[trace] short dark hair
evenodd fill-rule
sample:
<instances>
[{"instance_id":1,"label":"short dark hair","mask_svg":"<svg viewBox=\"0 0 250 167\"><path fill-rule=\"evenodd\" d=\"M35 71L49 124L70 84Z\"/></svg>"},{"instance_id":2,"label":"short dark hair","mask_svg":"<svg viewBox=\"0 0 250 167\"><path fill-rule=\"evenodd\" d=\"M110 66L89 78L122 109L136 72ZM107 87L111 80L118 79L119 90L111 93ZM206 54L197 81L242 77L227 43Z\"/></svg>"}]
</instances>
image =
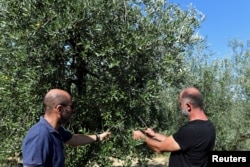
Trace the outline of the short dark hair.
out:
<instances>
[{"instance_id":1,"label":"short dark hair","mask_svg":"<svg viewBox=\"0 0 250 167\"><path fill-rule=\"evenodd\" d=\"M57 93L59 94L54 94L46 95L43 100L43 108L44 112L48 112L52 110L56 105L62 104L66 104L67 102L67 98L65 97L66 96L61 94Z\"/></svg>"},{"instance_id":2,"label":"short dark hair","mask_svg":"<svg viewBox=\"0 0 250 167\"><path fill-rule=\"evenodd\" d=\"M203 107L204 104L203 103L203 98L201 93L200 92L196 93L192 93L190 92L184 91L181 97L183 99L188 99L190 102L194 107L198 107L202 109L203 109L204 105Z\"/></svg>"}]
</instances>

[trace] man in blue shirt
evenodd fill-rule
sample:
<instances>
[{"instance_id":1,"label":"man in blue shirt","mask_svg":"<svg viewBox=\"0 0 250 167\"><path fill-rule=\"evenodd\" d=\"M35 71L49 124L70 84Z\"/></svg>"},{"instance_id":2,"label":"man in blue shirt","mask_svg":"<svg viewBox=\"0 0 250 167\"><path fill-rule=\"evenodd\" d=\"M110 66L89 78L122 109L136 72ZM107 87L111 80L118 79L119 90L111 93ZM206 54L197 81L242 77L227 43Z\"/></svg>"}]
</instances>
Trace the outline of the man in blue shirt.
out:
<instances>
[{"instance_id":1,"label":"man in blue shirt","mask_svg":"<svg viewBox=\"0 0 250 167\"><path fill-rule=\"evenodd\" d=\"M64 129L61 125L70 119L71 115L75 112L72 103L72 99L69 93L63 90L57 89L52 89L45 95L43 103L45 112L44 116L40 118L40 121L31 127L24 139L22 145L22 149L23 163L24 167L64 167L65 156L64 155L64 144L75 146L81 145L90 144L96 141L102 141L110 135L110 132L105 132L101 134L97 135L72 134L68 131Z\"/></svg>"}]
</instances>

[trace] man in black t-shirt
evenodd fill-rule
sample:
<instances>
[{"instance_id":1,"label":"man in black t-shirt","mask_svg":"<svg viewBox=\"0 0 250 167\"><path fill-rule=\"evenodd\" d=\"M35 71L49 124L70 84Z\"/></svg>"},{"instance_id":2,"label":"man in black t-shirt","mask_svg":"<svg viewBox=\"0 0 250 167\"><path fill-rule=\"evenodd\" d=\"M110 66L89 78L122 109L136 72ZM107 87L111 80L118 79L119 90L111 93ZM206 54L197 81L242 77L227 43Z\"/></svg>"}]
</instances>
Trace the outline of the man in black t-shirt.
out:
<instances>
[{"instance_id":1,"label":"man in black t-shirt","mask_svg":"<svg viewBox=\"0 0 250 167\"><path fill-rule=\"evenodd\" d=\"M166 136L155 132L149 128L143 132L138 130L133 132L133 138L137 140L140 139L144 141L151 149L157 152L171 152L169 163L169 167L206 167L208 164L208 153L214 149L216 135L215 133L215 129L211 121L207 117L204 111L203 106L203 100L202 96L200 92L197 88L193 87L189 87L184 89L180 92L179 99L180 106L181 110L184 115L188 116L189 122L182 126L177 132L170 136Z\"/></svg>"}]
</instances>

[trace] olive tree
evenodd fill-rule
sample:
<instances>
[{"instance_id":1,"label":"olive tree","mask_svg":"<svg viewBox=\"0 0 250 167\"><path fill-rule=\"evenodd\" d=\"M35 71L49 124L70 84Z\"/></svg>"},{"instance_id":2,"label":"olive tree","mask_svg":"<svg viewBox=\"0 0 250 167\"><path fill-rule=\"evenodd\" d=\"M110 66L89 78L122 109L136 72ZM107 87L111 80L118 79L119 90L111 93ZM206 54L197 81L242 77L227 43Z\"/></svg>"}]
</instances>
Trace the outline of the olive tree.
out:
<instances>
[{"instance_id":1,"label":"olive tree","mask_svg":"<svg viewBox=\"0 0 250 167\"><path fill-rule=\"evenodd\" d=\"M250 120L248 112L249 96L249 83L248 79L249 71L249 47L248 42L245 46L241 41L234 39L229 41L229 50L231 50L230 54L224 56L224 58L212 60L211 57L215 53L209 49L205 42L192 48L189 52L185 52L190 55L187 57L189 61L186 72L189 77L186 81L187 84L195 85L200 88L204 97L206 113L215 124L217 136L215 150L249 150L249 130L248 126Z\"/></svg>"},{"instance_id":2,"label":"olive tree","mask_svg":"<svg viewBox=\"0 0 250 167\"><path fill-rule=\"evenodd\" d=\"M0 38L1 82L1 102L1 135L3 151L0 156L2 160L15 153L21 152L21 141L29 127L37 121L43 112L41 102L46 91L52 88L59 88L67 90L72 94L77 106L77 112L65 126L73 133L96 133L107 130L112 132L111 140L83 147L73 148L67 147L66 153L67 166L91 166L96 163L102 166L111 166L110 157L126 160L125 165L131 165L130 160L141 155L141 151L133 147L138 144L131 139L131 129L144 127L138 118L138 115L149 125L157 124L157 119L162 118L158 121L163 121L162 114L157 108L157 100L161 89L182 84L184 79L182 70L184 58L182 54L188 46L195 45L198 40L194 38L194 33L204 16L191 6L188 10L181 10L177 5L158 0L150 1L133 1L77 0L69 1L65 0L55 1L46 0L42 1L30 0L24 1L11 0L1 1Z\"/></svg>"}]
</instances>

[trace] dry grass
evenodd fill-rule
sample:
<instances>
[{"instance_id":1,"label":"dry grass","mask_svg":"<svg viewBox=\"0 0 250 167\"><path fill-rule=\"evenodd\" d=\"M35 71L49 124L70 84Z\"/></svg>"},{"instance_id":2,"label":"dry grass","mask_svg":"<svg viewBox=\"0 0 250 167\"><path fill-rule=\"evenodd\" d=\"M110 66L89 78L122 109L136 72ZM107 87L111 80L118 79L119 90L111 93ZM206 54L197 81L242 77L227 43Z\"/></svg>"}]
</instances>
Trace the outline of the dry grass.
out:
<instances>
[{"instance_id":1,"label":"dry grass","mask_svg":"<svg viewBox=\"0 0 250 167\"><path fill-rule=\"evenodd\" d=\"M155 157L151 159L148 159L147 167L167 167L168 161L168 157L160 156L159 157ZM123 162L118 160L113 160L114 162L113 166L116 167L121 167L123 166ZM137 161L135 161L132 163L132 167L143 167L137 163Z\"/></svg>"},{"instance_id":2,"label":"dry grass","mask_svg":"<svg viewBox=\"0 0 250 167\"><path fill-rule=\"evenodd\" d=\"M132 164L132 167L167 167L168 161L168 156L157 156L150 159L147 159L148 161L147 165L143 166L138 164L136 159ZM2 164L2 167L16 167L18 166L18 162L20 162L20 159L16 158L9 158L6 160L6 164ZM123 167L124 162L122 160L118 160L113 158L110 159L115 163L113 163L113 167ZM100 167L97 165L93 166L96 167Z\"/></svg>"}]
</instances>

